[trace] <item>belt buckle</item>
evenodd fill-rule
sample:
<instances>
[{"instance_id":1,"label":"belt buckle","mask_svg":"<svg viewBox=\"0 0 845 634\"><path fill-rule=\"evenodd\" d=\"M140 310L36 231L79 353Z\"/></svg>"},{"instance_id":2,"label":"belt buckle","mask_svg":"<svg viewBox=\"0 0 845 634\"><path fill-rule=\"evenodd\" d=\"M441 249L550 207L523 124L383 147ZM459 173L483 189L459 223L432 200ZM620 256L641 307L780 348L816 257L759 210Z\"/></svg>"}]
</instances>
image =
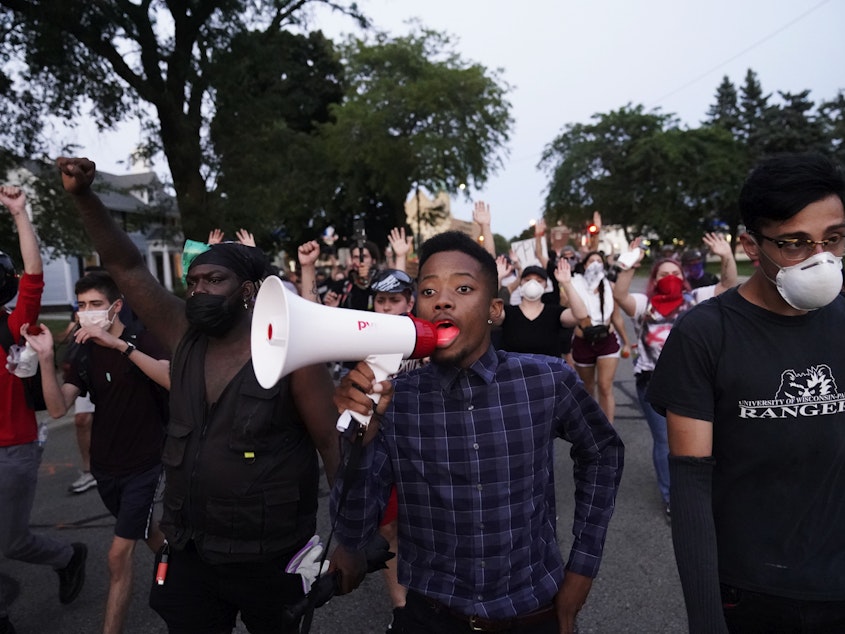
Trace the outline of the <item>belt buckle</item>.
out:
<instances>
[{"instance_id":1,"label":"belt buckle","mask_svg":"<svg viewBox=\"0 0 845 634\"><path fill-rule=\"evenodd\" d=\"M477 632L482 632L486 631L483 625L478 623L478 615L473 614L469 617L469 621L470 629Z\"/></svg>"}]
</instances>

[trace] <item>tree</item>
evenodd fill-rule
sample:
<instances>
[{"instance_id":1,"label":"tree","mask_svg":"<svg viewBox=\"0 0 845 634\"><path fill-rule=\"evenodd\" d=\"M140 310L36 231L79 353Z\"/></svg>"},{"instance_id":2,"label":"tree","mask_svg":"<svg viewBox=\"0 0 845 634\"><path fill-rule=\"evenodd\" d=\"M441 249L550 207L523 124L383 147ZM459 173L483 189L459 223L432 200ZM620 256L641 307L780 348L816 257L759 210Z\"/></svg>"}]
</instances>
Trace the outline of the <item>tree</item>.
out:
<instances>
[{"instance_id":1,"label":"tree","mask_svg":"<svg viewBox=\"0 0 845 634\"><path fill-rule=\"evenodd\" d=\"M341 103L344 93L343 68L331 42L318 32L307 35L251 32L242 34L233 40L231 49L215 60L216 112L210 129L218 175L208 221L232 234L238 227L246 227L255 233L259 245L272 248L272 234L284 229L288 240L298 244L304 241L306 228L322 215L333 194L337 181L331 159L326 154L323 142L319 135L319 125L331 122L330 105Z\"/></svg>"},{"instance_id":2,"label":"tree","mask_svg":"<svg viewBox=\"0 0 845 634\"><path fill-rule=\"evenodd\" d=\"M840 91L835 99L821 103L818 108L821 122L824 129L824 133L829 142L829 152L840 164L845 165L845 93Z\"/></svg>"},{"instance_id":3,"label":"tree","mask_svg":"<svg viewBox=\"0 0 845 634\"><path fill-rule=\"evenodd\" d=\"M805 90L799 93L777 92L784 101L783 105L772 105L766 112L766 123L769 128L762 143L763 152L768 155L783 153L791 153L816 151L826 151L830 141L826 137L823 124L818 115L813 113L815 104L808 99L810 91Z\"/></svg>"},{"instance_id":4,"label":"tree","mask_svg":"<svg viewBox=\"0 0 845 634\"><path fill-rule=\"evenodd\" d=\"M472 182L477 189L502 165L500 156L512 125L506 94L510 87L500 78L500 73L460 59L447 35L424 29L418 33L394 38L379 32L373 40L349 39L343 48L348 86L344 103L331 109L336 122L323 125L320 131L327 142L327 152L335 159L340 180L333 212L338 219L364 213L370 235L383 235L390 227L405 224L404 203L409 192L418 187L434 192L457 193L462 185Z\"/></svg>"},{"instance_id":5,"label":"tree","mask_svg":"<svg viewBox=\"0 0 845 634\"><path fill-rule=\"evenodd\" d=\"M724 76L722 81L717 90L715 103L711 105L707 112L706 125L717 126L722 128L735 135L739 132L740 126L740 112L738 104L738 95L735 87L728 76Z\"/></svg>"},{"instance_id":6,"label":"tree","mask_svg":"<svg viewBox=\"0 0 845 634\"><path fill-rule=\"evenodd\" d=\"M115 123L134 117L142 120L148 137L145 152L150 156L161 150L168 162L186 236L200 236L207 227L203 219L209 208L208 188L214 177L207 125L214 112L214 78L209 72L217 55L230 49L236 38L251 30L271 34L302 22L305 6L320 3L344 12L365 23L354 4L329 0L195 0L189 3L158 0L99 0L95 2L69 2L65 0L0 0L0 29L4 36L0 51L0 140L4 145L21 148L26 156L36 156L45 149L44 126L52 115L71 123L89 110L101 129L110 129Z\"/></svg>"},{"instance_id":7,"label":"tree","mask_svg":"<svg viewBox=\"0 0 845 634\"><path fill-rule=\"evenodd\" d=\"M550 225L560 220L577 227L596 210L601 210L604 224L619 224L634 235L656 235L664 239L678 238L695 241L724 215L723 201L738 191L734 164L739 150L730 133L720 128L681 129L673 115L644 112L642 106L628 106L620 110L593 116L594 124L572 124L545 149L541 164L552 176L546 201L546 220Z\"/></svg>"},{"instance_id":8,"label":"tree","mask_svg":"<svg viewBox=\"0 0 845 634\"><path fill-rule=\"evenodd\" d=\"M539 166L550 174L551 178L546 198L546 211L544 215L548 225L555 225L559 219L570 226L579 226L597 210L601 210L605 224L619 224L640 228L645 225L642 206L646 189L635 179L630 160L633 151L639 143L660 133L667 127L676 125L674 117L656 112L646 113L641 105L634 107L630 105L606 114L594 114L591 124L569 124L544 150Z\"/></svg>"},{"instance_id":9,"label":"tree","mask_svg":"<svg viewBox=\"0 0 845 634\"><path fill-rule=\"evenodd\" d=\"M740 139L747 148L749 165L756 163L765 153L764 142L767 134L771 129L767 122L767 114L770 110L769 101L771 94L765 95L756 73L752 69L748 69L741 91L738 135Z\"/></svg>"}]
</instances>

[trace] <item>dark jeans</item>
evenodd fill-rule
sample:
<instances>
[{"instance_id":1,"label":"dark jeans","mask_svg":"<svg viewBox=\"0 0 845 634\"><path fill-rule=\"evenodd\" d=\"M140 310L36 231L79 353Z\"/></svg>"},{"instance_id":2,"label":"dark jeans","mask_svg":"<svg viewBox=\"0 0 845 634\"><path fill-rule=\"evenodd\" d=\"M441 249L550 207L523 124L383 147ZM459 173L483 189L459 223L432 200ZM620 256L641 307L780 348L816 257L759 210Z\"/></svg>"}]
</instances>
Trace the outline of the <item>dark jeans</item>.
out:
<instances>
[{"instance_id":1,"label":"dark jeans","mask_svg":"<svg viewBox=\"0 0 845 634\"><path fill-rule=\"evenodd\" d=\"M467 621L463 621L443 610L439 611L430 605L421 595L409 590L405 607L402 611L400 634L470 634L472 629ZM544 622L528 626L511 628L502 631L506 634L559 634L558 620L553 618Z\"/></svg>"},{"instance_id":2,"label":"dark jeans","mask_svg":"<svg viewBox=\"0 0 845 634\"><path fill-rule=\"evenodd\" d=\"M845 632L845 601L815 601L797 600L749 591L721 584L724 615L730 633L752 634L787 633L818 634L839 634Z\"/></svg>"}]
</instances>

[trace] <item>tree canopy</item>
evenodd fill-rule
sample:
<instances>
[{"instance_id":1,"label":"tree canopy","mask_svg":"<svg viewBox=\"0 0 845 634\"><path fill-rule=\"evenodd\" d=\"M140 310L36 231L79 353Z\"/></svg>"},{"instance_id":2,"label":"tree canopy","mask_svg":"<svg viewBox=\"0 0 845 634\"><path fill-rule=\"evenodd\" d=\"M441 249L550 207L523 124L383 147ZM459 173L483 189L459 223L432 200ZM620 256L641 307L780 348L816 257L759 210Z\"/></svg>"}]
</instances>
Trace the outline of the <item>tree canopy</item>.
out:
<instances>
[{"instance_id":1,"label":"tree canopy","mask_svg":"<svg viewBox=\"0 0 845 634\"><path fill-rule=\"evenodd\" d=\"M371 40L352 38L341 47L348 86L343 104L331 107L335 120L321 127L327 150L337 166L340 184L334 202L336 208L349 212L367 210L368 231L384 234L391 227L405 224L404 204L410 190L421 186L435 195L440 190L454 195L470 182L480 188L501 165L501 156L511 128L510 106L505 97L509 88L498 72L461 59L447 35L421 28L418 33L394 38L380 32Z\"/></svg>"},{"instance_id":2,"label":"tree canopy","mask_svg":"<svg viewBox=\"0 0 845 634\"><path fill-rule=\"evenodd\" d=\"M159 0L103 0L96 2L68 2L64 0L0 0L0 28L5 36L0 50L0 117L0 142L7 147L19 148L26 158L42 154L48 146L44 131L52 116L71 124L85 114L93 118L101 130L134 116L141 120L147 133L146 155L162 151L168 164L186 235L200 235L207 230L208 192L216 174L207 128L215 110L214 68L218 55L233 48L244 34L254 31L272 35L303 21L307 5L326 4L366 24L354 3L329 0L197 0L188 4Z\"/></svg>"},{"instance_id":3,"label":"tree canopy","mask_svg":"<svg viewBox=\"0 0 845 634\"><path fill-rule=\"evenodd\" d=\"M809 98L809 90L798 93L778 92L779 100L764 92L755 72L749 70L739 91L726 76L718 87L704 123L697 127L682 127L676 117L629 104L619 110L593 115L591 124L569 124L545 149L539 165L549 173L545 218L550 224L560 220L574 227L582 226L595 210L601 211L604 224L619 224L632 234L651 235L666 241L676 239L698 243L703 232L726 226L735 241L740 221L737 203L740 187L750 167L763 157L777 153L819 151L842 160L845 149L845 97L840 93L837 99L816 105Z\"/></svg>"},{"instance_id":4,"label":"tree canopy","mask_svg":"<svg viewBox=\"0 0 845 634\"><path fill-rule=\"evenodd\" d=\"M354 216L364 216L373 235L386 235L388 228L404 223L403 203L414 186L456 192L460 183L482 184L499 166L512 122L500 73L461 59L447 36L417 27L416 35L394 38L381 33L336 45L318 32L304 33L308 5L325 5L345 13L365 27L367 22L353 2L337 0L198 0L189 4L149 0L104 0L88 4L55 0L0 0L0 26L5 36L0 49L0 146L14 148L19 159L44 156L49 148L49 126L56 116L69 123L90 115L102 130L133 117L142 121L146 144L126 151L142 158L164 153L187 237L202 239L212 227L249 228L266 248L279 237L289 243L312 237L316 225L334 224L342 235ZM59 246L73 250L67 240Z\"/></svg>"}]
</instances>

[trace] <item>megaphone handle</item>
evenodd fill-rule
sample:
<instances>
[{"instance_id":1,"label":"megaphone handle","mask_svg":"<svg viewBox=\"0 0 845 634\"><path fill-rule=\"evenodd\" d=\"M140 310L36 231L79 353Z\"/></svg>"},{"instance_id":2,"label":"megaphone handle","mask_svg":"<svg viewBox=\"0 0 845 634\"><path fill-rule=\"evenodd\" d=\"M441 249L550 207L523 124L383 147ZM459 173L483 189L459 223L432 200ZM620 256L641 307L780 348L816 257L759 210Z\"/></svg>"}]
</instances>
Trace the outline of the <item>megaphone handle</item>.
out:
<instances>
[{"instance_id":1,"label":"megaphone handle","mask_svg":"<svg viewBox=\"0 0 845 634\"><path fill-rule=\"evenodd\" d=\"M403 353L393 354L371 355L364 360L370 367L374 373L376 382L381 382L397 372L403 358ZM340 416L337 422L336 426L339 431L344 432L348 428L350 421L350 417L354 417L363 427L367 427L371 418L370 416L346 410ZM381 394L369 394L368 396L374 401L374 409L380 399Z\"/></svg>"}]
</instances>

